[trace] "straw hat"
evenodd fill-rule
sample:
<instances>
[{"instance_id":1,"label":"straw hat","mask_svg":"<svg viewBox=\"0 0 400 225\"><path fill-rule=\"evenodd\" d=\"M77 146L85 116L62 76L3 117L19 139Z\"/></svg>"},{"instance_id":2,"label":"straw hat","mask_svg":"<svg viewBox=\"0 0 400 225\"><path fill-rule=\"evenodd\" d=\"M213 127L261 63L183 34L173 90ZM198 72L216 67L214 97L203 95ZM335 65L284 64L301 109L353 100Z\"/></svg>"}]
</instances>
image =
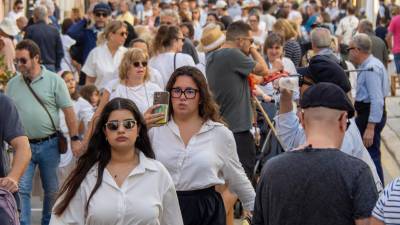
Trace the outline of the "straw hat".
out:
<instances>
[{"instance_id":1,"label":"straw hat","mask_svg":"<svg viewBox=\"0 0 400 225\"><path fill-rule=\"evenodd\" d=\"M10 36L16 36L19 32L19 30L15 22L14 22L9 18L5 17L7 18L2 19L4 20L0 23L0 29L5 33Z\"/></svg>"},{"instance_id":2,"label":"straw hat","mask_svg":"<svg viewBox=\"0 0 400 225\"><path fill-rule=\"evenodd\" d=\"M219 47L225 42L225 35L217 24L208 24L203 30L202 36L200 40L200 43L198 49L199 51L208 52L218 48Z\"/></svg>"}]
</instances>

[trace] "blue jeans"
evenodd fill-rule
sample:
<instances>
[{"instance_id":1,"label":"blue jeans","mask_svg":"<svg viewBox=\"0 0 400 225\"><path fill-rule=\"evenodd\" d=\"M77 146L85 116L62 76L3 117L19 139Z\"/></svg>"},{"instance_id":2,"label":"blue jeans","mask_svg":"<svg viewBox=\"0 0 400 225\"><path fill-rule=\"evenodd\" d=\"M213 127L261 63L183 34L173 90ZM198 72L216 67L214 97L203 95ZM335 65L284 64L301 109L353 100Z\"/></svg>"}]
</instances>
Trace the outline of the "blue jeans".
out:
<instances>
[{"instance_id":1,"label":"blue jeans","mask_svg":"<svg viewBox=\"0 0 400 225\"><path fill-rule=\"evenodd\" d=\"M394 55L394 59L396 70L397 75L400 75L400 53L395 53Z\"/></svg>"},{"instance_id":2,"label":"blue jeans","mask_svg":"<svg viewBox=\"0 0 400 225\"><path fill-rule=\"evenodd\" d=\"M44 193L44 198L41 225L48 225L50 220L52 207L53 207L58 190L58 185L57 171L60 160L60 155L58 149L58 137L50 139L50 140L35 144L30 143L32 154L32 158L25 172L21 178L19 187L22 204L21 217L21 225L31 225L31 202L32 182L36 166L38 165Z\"/></svg>"}]
</instances>

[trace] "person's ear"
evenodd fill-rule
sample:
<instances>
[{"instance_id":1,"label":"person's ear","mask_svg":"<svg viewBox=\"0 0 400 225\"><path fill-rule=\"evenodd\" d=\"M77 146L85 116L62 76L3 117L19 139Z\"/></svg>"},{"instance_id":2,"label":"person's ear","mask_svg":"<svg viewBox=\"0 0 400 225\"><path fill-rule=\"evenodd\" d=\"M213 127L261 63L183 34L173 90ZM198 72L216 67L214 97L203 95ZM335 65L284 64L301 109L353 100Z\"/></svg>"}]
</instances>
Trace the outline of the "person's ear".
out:
<instances>
[{"instance_id":1,"label":"person's ear","mask_svg":"<svg viewBox=\"0 0 400 225\"><path fill-rule=\"evenodd\" d=\"M348 124L347 126L347 112L345 112L341 114L339 118L339 123L340 131L344 132L342 133L346 132Z\"/></svg>"}]
</instances>

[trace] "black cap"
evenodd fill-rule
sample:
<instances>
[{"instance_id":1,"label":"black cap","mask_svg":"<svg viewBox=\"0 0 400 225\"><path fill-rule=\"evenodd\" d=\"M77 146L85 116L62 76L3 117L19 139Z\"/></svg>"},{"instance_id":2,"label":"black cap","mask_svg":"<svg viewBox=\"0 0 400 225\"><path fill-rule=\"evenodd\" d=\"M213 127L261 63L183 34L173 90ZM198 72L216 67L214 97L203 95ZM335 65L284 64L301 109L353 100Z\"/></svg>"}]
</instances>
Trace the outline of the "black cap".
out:
<instances>
[{"instance_id":1,"label":"black cap","mask_svg":"<svg viewBox=\"0 0 400 225\"><path fill-rule=\"evenodd\" d=\"M349 98L347 96L345 92L337 85L330 83L326 82L322 82L317 84L313 85L306 90L300 100L300 104L302 108L323 107L345 111L348 113L348 119L354 116L355 109Z\"/></svg>"},{"instance_id":2,"label":"black cap","mask_svg":"<svg viewBox=\"0 0 400 225\"><path fill-rule=\"evenodd\" d=\"M99 12L104 12L108 14L109 16L111 13L111 7L106 3L101 2L97 4L94 7L93 11L94 13Z\"/></svg>"},{"instance_id":3,"label":"black cap","mask_svg":"<svg viewBox=\"0 0 400 225\"><path fill-rule=\"evenodd\" d=\"M312 57L309 63L309 67L297 68L297 72L302 75L311 79L314 83L325 82L333 83L341 87L343 91L347 93L351 90L351 85L349 80L342 67L336 62L329 58L329 56L319 55L315 55L317 56Z\"/></svg>"}]
</instances>

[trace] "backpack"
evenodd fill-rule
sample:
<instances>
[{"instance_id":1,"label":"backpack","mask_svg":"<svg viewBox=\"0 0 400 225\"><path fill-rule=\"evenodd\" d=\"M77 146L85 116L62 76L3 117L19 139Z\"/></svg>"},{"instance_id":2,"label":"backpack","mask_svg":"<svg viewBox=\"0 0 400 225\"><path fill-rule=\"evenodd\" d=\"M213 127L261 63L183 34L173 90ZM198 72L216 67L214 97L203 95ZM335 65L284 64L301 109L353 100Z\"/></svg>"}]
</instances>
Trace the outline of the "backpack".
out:
<instances>
[{"instance_id":1,"label":"backpack","mask_svg":"<svg viewBox=\"0 0 400 225\"><path fill-rule=\"evenodd\" d=\"M18 214L18 210L16 201L12 193L7 190L3 188L0 188L0 225L18 225L20 224Z\"/></svg>"}]
</instances>

